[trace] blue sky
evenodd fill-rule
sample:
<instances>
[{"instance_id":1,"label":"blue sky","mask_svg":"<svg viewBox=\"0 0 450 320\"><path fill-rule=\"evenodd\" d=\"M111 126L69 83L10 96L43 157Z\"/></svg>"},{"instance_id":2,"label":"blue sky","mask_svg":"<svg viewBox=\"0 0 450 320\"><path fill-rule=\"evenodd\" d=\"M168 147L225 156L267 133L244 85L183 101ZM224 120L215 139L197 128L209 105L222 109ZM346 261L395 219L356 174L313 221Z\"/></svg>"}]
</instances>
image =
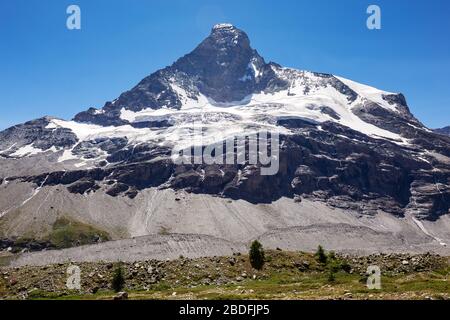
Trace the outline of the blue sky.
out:
<instances>
[{"instance_id":1,"label":"blue sky","mask_svg":"<svg viewBox=\"0 0 450 320\"><path fill-rule=\"evenodd\" d=\"M189 52L208 35L213 24L221 22L231 22L248 33L254 47L269 61L274 61L288 67L336 74L389 91L404 93L414 114L429 127L450 126L450 1L444 0L382 0L316 0L312 1L290 0L227 0L221 1L205 0L0 0L0 129L41 116L50 115L70 119L77 113L90 107L100 107L134 85L145 76L171 63L179 57ZM80 5L82 12L82 31L69 31L66 27L66 7L71 4ZM366 9L371 4L380 5L382 12L382 30L371 31L366 28Z\"/></svg>"}]
</instances>

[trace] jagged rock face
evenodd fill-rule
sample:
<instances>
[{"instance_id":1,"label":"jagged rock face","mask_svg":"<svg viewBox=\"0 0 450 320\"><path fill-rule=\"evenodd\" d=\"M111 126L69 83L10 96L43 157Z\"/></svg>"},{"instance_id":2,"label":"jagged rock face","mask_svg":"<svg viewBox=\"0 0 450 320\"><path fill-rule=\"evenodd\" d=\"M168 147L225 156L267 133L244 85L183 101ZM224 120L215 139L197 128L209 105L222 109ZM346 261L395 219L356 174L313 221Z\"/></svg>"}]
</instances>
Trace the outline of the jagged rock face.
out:
<instances>
[{"instance_id":1,"label":"jagged rock face","mask_svg":"<svg viewBox=\"0 0 450 320\"><path fill-rule=\"evenodd\" d=\"M434 132L445 135L450 136L450 126L447 126L447 127L436 129L435 128Z\"/></svg>"},{"instance_id":2,"label":"jagged rock face","mask_svg":"<svg viewBox=\"0 0 450 320\"><path fill-rule=\"evenodd\" d=\"M260 73L265 66L264 58L259 56L257 52L250 47L250 41L248 37L245 33L230 25L217 25L213 30L210 36L201 43L194 51L180 59L172 66L173 69L183 72L197 80L199 89L202 93L218 102L240 101L248 95L256 91L256 87L260 79Z\"/></svg>"},{"instance_id":3,"label":"jagged rock face","mask_svg":"<svg viewBox=\"0 0 450 320\"><path fill-rule=\"evenodd\" d=\"M64 185L70 193L87 195L101 191L112 197L134 198L143 190L151 187L181 189L196 193L211 194L232 199L243 199L253 203L267 203L285 197L300 201L302 197L324 202L331 206L355 211L373 216L381 211L398 216L412 215L421 219L435 220L449 212L450 198L450 138L428 130L411 114L404 96L374 89L331 75L284 68L274 63L266 63L250 45L249 37L241 30L227 24L215 26L210 35L193 51L170 66L145 78L135 87L99 110L92 108L77 115L74 122L45 118L19 125L0 133L0 187L8 188L8 182L33 183L37 188ZM242 164L211 165L199 164L176 165L171 159L171 151L178 142L185 142L186 133L192 131L191 121L201 121L204 126L202 133L211 143L219 141L221 132L242 135L250 131L272 129L282 134L278 173L271 176L260 175L260 165ZM31 156L37 162L65 164L64 169L49 170L34 168L33 174L19 176L8 167L29 165ZM0 203L0 216L15 213Z\"/></svg>"},{"instance_id":4,"label":"jagged rock face","mask_svg":"<svg viewBox=\"0 0 450 320\"><path fill-rule=\"evenodd\" d=\"M369 138L360 133L330 122L323 124L320 130L314 125L302 122L295 124L294 129L298 134L282 137L282 149L280 155L280 170L275 176L262 176L259 167L250 165L176 165L169 159L160 157L167 154L168 150L155 148L150 145L144 146L127 154L124 150L112 152L110 158L116 157L118 164L111 167L67 172L63 171L29 177L8 178L10 181L17 180L34 183L39 186L66 185L70 192L82 194L101 189L109 195L135 197L139 191L151 187L182 189L197 193L215 194L235 199L244 199L253 203L268 203L283 197L293 197L300 196L326 202L332 206L358 211L363 214L375 215L379 210L401 216L410 211L417 217L433 220L448 212L450 203L449 173L448 166L443 166L438 170L430 163L416 158L414 154L418 151L400 149L394 143L381 143L376 139Z\"/></svg>"},{"instance_id":5,"label":"jagged rock face","mask_svg":"<svg viewBox=\"0 0 450 320\"><path fill-rule=\"evenodd\" d=\"M272 87L282 88L286 87L288 83L277 77L272 69L270 64L266 64L264 60L255 50L250 47L250 41L247 35L242 31L231 25L223 24L214 27L210 36L206 39L192 52L177 61L172 67L175 70L183 72L193 79L196 79L196 84L200 92L205 95L218 102L229 103L235 101L240 101L251 94L268 89Z\"/></svg>"},{"instance_id":6,"label":"jagged rock face","mask_svg":"<svg viewBox=\"0 0 450 320\"><path fill-rule=\"evenodd\" d=\"M276 76L272 68L272 64L266 64L263 58L250 45L250 40L244 32L229 24L221 24L214 27L210 35L194 50L177 61L171 66L157 72L142 80L135 88L122 94L116 101L107 103L101 113L92 108L75 116L75 121L95 123L103 125L122 125L127 122L120 119L120 110L123 108L134 111L139 111L146 108L157 109L164 107L179 109L183 106L176 88L180 87L187 92L190 98L196 100L200 93L217 102L227 103L241 100L254 93L266 90L272 91L281 88L286 88L289 84Z\"/></svg>"},{"instance_id":7,"label":"jagged rock face","mask_svg":"<svg viewBox=\"0 0 450 320\"><path fill-rule=\"evenodd\" d=\"M113 138L109 139L105 138L91 140L89 141L84 141L76 145L72 152L74 154L82 157L88 159L93 158L97 158L101 152L113 153L123 149L128 143L126 137L120 138Z\"/></svg>"},{"instance_id":8,"label":"jagged rock face","mask_svg":"<svg viewBox=\"0 0 450 320\"><path fill-rule=\"evenodd\" d=\"M52 147L70 147L76 144L78 140L74 133L68 129L64 128L46 128L50 122L51 118L46 117L12 127L0 133L0 150L3 150L2 156L9 156L22 147L33 143L34 147L44 150L48 150ZM12 140L14 144L10 144Z\"/></svg>"}]
</instances>

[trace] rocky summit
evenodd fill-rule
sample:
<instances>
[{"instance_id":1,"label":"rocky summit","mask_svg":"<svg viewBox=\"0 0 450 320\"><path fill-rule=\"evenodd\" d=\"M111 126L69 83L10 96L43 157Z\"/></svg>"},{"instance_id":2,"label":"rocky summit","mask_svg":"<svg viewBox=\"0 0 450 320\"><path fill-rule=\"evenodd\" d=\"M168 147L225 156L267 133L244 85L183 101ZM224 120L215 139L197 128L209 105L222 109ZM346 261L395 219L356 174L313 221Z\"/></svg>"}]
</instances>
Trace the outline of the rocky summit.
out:
<instances>
[{"instance_id":1,"label":"rocky summit","mask_svg":"<svg viewBox=\"0 0 450 320\"><path fill-rule=\"evenodd\" d=\"M229 24L215 25L209 36L192 51L169 66L146 77L134 87L100 109L91 108L78 114L71 121L47 117L14 126L0 133L0 239L10 247L29 248L25 243L45 243L50 248L76 245L77 241L61 241L61 234L96 242L105 239L119 240L140 236L157 238L173 234L186 234L213 237L218 247L221 240L238 246L258 237L269 246L293 249L310 249L331 239L328 248L346 251L425 251L448 252L450 220L450 137L428 129L411 113L405 97L400 93L387 92L334 75L286 68L274 62L266 62L251 45L247 33ZM231 164L179 163L173 160L174 148L190 148L197 144L190 137L196 123L201 123L201 148L224 142L228 139L268 131L279 134L279 170L273 175L261 175L261 166L247 162ZM170 240L170 252L177 250Z\"/></svg>"}]
</instances>

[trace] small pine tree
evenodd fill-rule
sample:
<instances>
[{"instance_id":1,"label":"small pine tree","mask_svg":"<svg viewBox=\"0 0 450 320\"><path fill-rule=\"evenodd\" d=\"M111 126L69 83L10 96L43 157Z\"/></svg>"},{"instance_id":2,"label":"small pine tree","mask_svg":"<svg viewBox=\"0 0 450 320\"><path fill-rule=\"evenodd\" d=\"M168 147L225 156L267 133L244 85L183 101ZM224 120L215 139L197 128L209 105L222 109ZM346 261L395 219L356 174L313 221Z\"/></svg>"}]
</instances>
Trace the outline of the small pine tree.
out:
<instances>
[{"instance_id":1,"label":"small pine tree","mask_svg":"<svg viewBox=\"0 0 450 320\"><path fill-rule=\"evenodd\" d=\"M112 283L112 287L115 292L119 292L124 288L125 282L124 273L122 268L123 267L119 265L115 270L113 276Z\"/></svg>"},{"instance_id":2,"label":"small pine tree","mask_svg":"<svg viewBox=\"0 0 450 320\"><path fill-rule=\"evenodd\" d=\"M334 251L330 251L328 254L328 259L331 260L337 260L337 257L335 252Z\"/></svg>"},{"instance_id":3,"label":"small pine tree","mask_svg":"<svg viewBox=\"0 0 450 320\"><path fill-rule=\"evenodd\" d=\"M265 256L262 244L259 241L255 240L251 245L249 256L251 265L255 269L260 270L262 269L265 262Z\"/></svg>"},{"instance_id":4,"label":"small pine tree","mask_svg":"<svg viewBox=\"0 0 450 320\"><path fill-rule=\"evenodd\" d=\"M319 244L317 251L315 255L319 262L323 264L326 264L328 259L326 254L322 246L320 245Z\"/></svg>"},{"instance_id":5,"label":"small pine tree","mask_svg":"<svg viewBox=\"0 0 450 320\"><path fill-rule=\"evenodd\" d=\"M331 269L328 274L328 279L327 277L328 282L335 282L336 278L335 274Z\"/></svg>"}]
</instances>

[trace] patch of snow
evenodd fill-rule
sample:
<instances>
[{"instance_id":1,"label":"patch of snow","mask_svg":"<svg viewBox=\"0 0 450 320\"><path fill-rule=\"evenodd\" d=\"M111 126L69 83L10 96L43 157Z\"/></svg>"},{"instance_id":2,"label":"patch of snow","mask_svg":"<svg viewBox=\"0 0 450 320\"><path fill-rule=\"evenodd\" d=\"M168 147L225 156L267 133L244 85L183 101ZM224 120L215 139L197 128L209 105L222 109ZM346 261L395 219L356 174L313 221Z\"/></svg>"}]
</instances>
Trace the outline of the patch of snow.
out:
<instances>
[{"instance_id":1,"label":"patch of snow","mask_svg":"<svg viewBox=\"0 0 450 320\"><path fill-rule=\"evenodd\" d=\"M259 78L262 74L262 71L257 68L255 59L252 59L248 64L246 74L240 78L239 79L240 81L245 82L250 80Z\"/></svg>"},{"instance_id":2,"label":"patch of snow","mask_svg":"<svg viewBox=\"0 0 450 320\"><path fill-rule=\"evenodd\" d=\"M366 85L341 77L336 76L337 80L338 79L354 91L360 96L369 100L376 103L382 107L389 110L397 112L398 111L395 106L390 104L385 100L383 99L383 95L394 95L395 93L380 90L376 88Z\"/></svg>"},{"instance_id":3,"label":"patch of snow","mask_svg":"<svg viewBox=\"0 0 450 320\"><path fill-rule=\"evenodd\" d=\"M105 127L97 125L83 123L79 123L74 121L53 120L57 125L61 127L70 129L77 137L81 141L88 141L96 139L105 137L109 138L120 137L127 137L131 141L135 140L146 141L145 139L151 137L152 135L151 131L147 129L140 129L134 128L129 125L125 125L116 127L112 126L107 126Z\"/></svg>"},{"instance_id":4,"label":"patch of snow","mask_svg":"<svg viewBox=\"0 0 450 320\"><path fill-rule=\"evenodd\" d=\"M55 147L57 146L52 146L52 147L44 151L48 151L55 152L53 153L60 151Z\"/></svg>"},{"instance_id":5,"label":"patch of snow","mask_svg":"<svg viewBox=\"0 0 450 320\"><path fill-rule=\"evenodd\" d=\"M74 155L73 156L72 149L68 150L64 150L63 154L58 158L57 162L62 162L71 160L75 160L79 158L78 157Z\"/></svg>"},{"instance_id":6,"label":"patch of snow","mask_svg":"<svg viewBox=\"0 0 450 320\"><path fill-rule=\"evenodd\" d=\"M252 60L249 64L248 66L252 71L254 75L255 78L258 78L262 73L257 67L254 60Z\"/></svg>"},{"instance_id":7,"label":"patch of snow","mask_svg":"<svg viewBox=\"0 0 450 320\"><path fill-rule=\"evenodd\" d=\"M48 174L46 177L40 185L32 192L31 196L26 199L19 205L13 206L4 211L0 213L0 219L2 218L8 213L14 209L17 209L21 207L27 203L35 197L40 191L44 185L47 180L49 176ZM48 194L46 197L47 200L48 196Z\"/></svg>"},{"instance_id":8,"label":"patch of snow","mask_svg":"<svg viewBox=\"0 0 450 320\"><path fill-rule=\"evenodd\" d=\"M15 143L6 149L2 151L0 151L1 154L6 153L16 146L17 143Z\"/></svg>"},{"instance_id":9,"label":"patch of snow","mask_svg":"<svg viewBox=\"0 0 450 320\"><path fill-rule=\"evenodd\" d=\"M87 162L86 161L82 161L82 162L77 163L74 165L76 168L80 168L87 165Z\"/></svg>"},{"instance_id":10,"label":"patch of snow","mask_svg":"<svg viewBox=\"0 0 450 320\"><path fill-rule=\"evenodd\" d=\"M227 29L234 28L234 26L232 24L228 23L222 23L214 25L213 30L223 29Z\"/></svg>"},{"instance_id":11,"label":"patch of snow","mask_svg":"<svg viewBox=\"0 0 450 320\"><path fill-rule=\"evenodd\" d=\"M30 197L23 201L21 205L19 207L23 206L36 196L42 188L47 180L49 176L48 174L46 177L38 188L35 189Z\"/></svg>"},{"instance_id":12,"label":"patch of snow","mask_svg":"<svg viewBox=\"0 0 450 320\"><path fill-rule=\"evenodd\" d=\"M412 219L416 225L420 228L423 233L431 237L437 241L441 246L447 246L447 245L443 240L432 235L425 227L422 222L413 217L412 218Z\"/></svg>"},{"instance_id":13,"label":"patch of snow","mask_svg":"<svg viewBox=\"0 0 450 320\"><path fill-rule=\"evenodd\" d=\"M45 128L46 129L55 129L59 127L52 121L50 122L49 122Z\"/></svg>"},{"instance_id":14,"label":"patch of snow","mask_svg":"<svg viewBox=\"0 0 450 320\"><path fill-rule=\"evenodd\" d=\"M29 144L18 149L18 150L11 154L11 156L16 157L22 157L34 155L41 153L43 150L33 147L33 144Z\"/></svg>"}]
</instances>

